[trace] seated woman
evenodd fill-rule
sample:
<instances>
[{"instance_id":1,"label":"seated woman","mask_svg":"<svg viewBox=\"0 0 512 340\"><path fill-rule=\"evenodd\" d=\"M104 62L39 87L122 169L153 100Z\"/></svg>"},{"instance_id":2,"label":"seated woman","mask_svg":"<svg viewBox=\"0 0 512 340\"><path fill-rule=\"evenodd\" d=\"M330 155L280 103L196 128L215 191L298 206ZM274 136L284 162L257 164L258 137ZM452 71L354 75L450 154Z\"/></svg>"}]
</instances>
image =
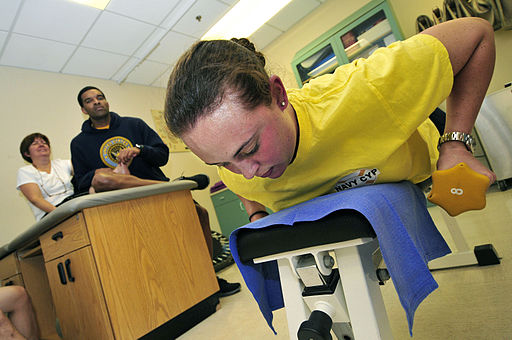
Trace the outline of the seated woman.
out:
<instances>
[{"instance_id":1,"label":"seated woman","mask_svg":"<svg viewBox=\"0 0 512 340\"><path fill-rule=\"evenodd\" d=\"M24 160L32 164L19 168L17 176L17 189L20 190L27 199L37 221L39 221L45 214L54 210L58 204L62 202L66 197L73 195L74 191L71 181L73 173L72 166L70 160L60 160L62 159L51 160L51 152L49 139L44 135L40 133L34 133L25 137L20 144L20 152Z\"/></svg>"}]
</instances>

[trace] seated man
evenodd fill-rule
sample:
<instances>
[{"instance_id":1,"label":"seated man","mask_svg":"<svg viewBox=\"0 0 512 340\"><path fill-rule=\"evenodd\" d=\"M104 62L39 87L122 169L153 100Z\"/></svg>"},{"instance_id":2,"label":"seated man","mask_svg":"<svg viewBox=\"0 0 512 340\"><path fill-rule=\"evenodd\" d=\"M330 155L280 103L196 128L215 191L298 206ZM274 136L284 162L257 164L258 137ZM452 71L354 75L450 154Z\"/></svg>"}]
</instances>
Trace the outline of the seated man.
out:
<instances>
[{"instance_id":1,"label":"seated man","mask_svg":"<svg viewBox=\"0 0 512 340\"><path fill-rule=\"evenodd\" d=\"M92 193L160 183L169 180L159 168L167 163L169 155L169 149L155 131L139 118L127 117L122 117L115 113L109 111L109 105L103 92L95 87L87 86L80 91L77 98L83 113L90 117L82 124L82 132L71 141L71 157L74 170L73 184L75 188L75 193L88 192ZM205 239L211 256L213 256L213 247L207 210L196 203L196 207ZM240 291L240 283L229 283L225 280L218 278L220 289L220 296L228 296Z\"/></svg>"},{"instance_id":2,"label":"seated man","mask_svg":"<svg viewBox=\"0 0 512 340\"><path fill-rule=\"evenodd\" d=\"M31 303L30 298L24 288L20 286L7 286L3 287L0 287L0 339L24 340L35 340L39 339L39 331L35 316ZM3 314L5 313L9 313L9 318Z\"/></svg>"}]
</instances>

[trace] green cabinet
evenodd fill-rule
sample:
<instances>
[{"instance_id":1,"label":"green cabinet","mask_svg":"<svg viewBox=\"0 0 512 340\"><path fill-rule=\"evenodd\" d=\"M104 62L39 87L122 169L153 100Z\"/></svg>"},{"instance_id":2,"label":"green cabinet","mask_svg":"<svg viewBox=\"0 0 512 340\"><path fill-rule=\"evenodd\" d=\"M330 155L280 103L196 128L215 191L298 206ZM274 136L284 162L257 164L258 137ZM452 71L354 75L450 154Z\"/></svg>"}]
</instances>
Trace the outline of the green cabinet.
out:
<instances>
[{"instance_id":1,"label":"green cabinet","mask_svg":"<svg viewBox=\"0 0 512 340\"><path fill-rule=\"evenodd\" d=\"M228 238L232 231L244 225L249 223L247 213L242 203L234 193L227 189L211 194L211 197L220 226L221 233Z\"/></svg>"},{"instance_id":2,"label":"green cabinet","mask_svg":"<svg viewBox=\"0 0 512 340\"><path fill-rule=\"evenodd\" d=\"M235 194L228 189L224 189L211 195L212 202L220 225L221 233L228 238L232 231L240 227L249 223L248 216L244 206L236 194ZM270 213L273 213L269 208L265 209Z\"/></svg>"},{"instance_id":3,"label":"green cabinet","mask_svg":"<svg viewBox=\"0 0 512 340\"><path fill-rule=\"evenodd\" d=\"M307 46L296 53L292 62L292 67L299 86L302 86L311 79L326 73L332 73L336 67L362 57L366 58L378 48L387 46L398 40L402 40L403 36L395 20L390 6L386 0L373 0L356 12L325 33Z\"/></svg>"}]
</instances>

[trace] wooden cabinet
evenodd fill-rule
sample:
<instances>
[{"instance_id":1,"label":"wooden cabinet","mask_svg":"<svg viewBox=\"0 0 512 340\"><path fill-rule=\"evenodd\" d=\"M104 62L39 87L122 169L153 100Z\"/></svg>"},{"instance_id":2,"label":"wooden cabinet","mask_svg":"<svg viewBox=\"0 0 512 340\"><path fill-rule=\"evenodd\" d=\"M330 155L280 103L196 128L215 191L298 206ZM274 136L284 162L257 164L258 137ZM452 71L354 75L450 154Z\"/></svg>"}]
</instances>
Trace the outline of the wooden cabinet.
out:
<instances>
[{"instance_id":1,"label":"wooden cabinet","mask_svg":"<svg viewBox=\"0 0 512 340\"><path fill-rule=\"evenodd\" d=\"M17 274L1 281L1 286L13 286L11 285L23 286L24 288L24 284L23 279L21 274Z\"/></svg>"},{"instance_id":2,"label":"wooden cabinet","mask_svg":"<svg viewBox=\"0 0 512 340\"><path fill-rule=\"evenodd\" d=\"M67 219L51 230L40 237L41 246L45 260L48 261L90 244L82 211Z\"/></svg>"},{"instance_id":3,"label":"wooden cabinet","mask_svg":"<svg viewBox=\"0 0 512 340\"><path fill-rule=\"evenodd\" d=\"M292 68L300 88L311 79L326 73L331 73L340 65L351 62L358 58L367 57L380 47L387 46L398 40L402 40L403 36L394 17L390 6L386 0L373 0L295 54L292 64Z\"/></svg>"},{"instance_id":4,"label":"wooden cabinet","mask_svg":"<svg viewBox=\"0 0 512 340\"><path fill-rule=\"evenodd\" d=\"M25 287L27 292L30 297L40 331L41 340L55 339L59 339L56 329L56 316L43 259L39 245L39 242L36 241L5 257L0 260L0 278L2 286L16 285Z\"/></svg>"},{"instance_id":5,"label":"wooden cabinet","mask_svg":"<svg viewBox=\"0 0 512 340\"><path fill-rule=\"evenodd\" d=\"M41 236L40 240L57 315L60 321L64 339L139 339L204 300L212 296L219 290L215 274L189 190L168 193L87 208L69 218Z\"/></svg>"},{"instance_id":6,"label":"wooden cabinet","mask_svg":"<svg viewBox=\"0 0 512 340\"><path fill-rule=\"evenodd\" d=\"M64 339L114 339L107 311L90 245L50 261L46 263L46 267L56 310L61 326Z\"/></svg>"},{"instance_id":7,"label":"wooden cabinet","mask_svg":"<svg viewBox=\"0 0 512 340\"><path fill-rule=\"evenodd\" d=\"M52 230L41 236L41 244L46 264L46 269L57 314L59 318L64 339L114 339L106 306L87 232L85 221L81 212L68 219Z\"/></svg>"},{"instance_id":8,"label":"wooden cabinet","mask_svg":"<svg viewBox=\"0 0 512 340\"><path fill-rule=\"evenodd\" d=\"M21 272L19 266L18 259L15 252L3 258L0 262L0 276L1 286L15 285L19 285L24 286L21 276Z\"/></svg>"}]
</instances>

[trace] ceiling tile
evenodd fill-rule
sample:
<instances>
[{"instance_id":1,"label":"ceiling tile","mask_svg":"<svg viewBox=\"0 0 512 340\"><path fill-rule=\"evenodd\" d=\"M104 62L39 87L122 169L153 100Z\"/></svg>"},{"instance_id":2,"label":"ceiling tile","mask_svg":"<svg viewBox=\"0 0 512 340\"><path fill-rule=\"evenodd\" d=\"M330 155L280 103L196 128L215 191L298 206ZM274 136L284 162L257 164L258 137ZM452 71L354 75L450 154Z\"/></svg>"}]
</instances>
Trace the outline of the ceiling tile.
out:
<instances>
[{"instance_id":1,"label":"ceiling tile","mask_svg":"<svg viewBox=\"0 0 512 340\"><path fill-rule=\"evenodd\" d=\"M68 1L56 0L25 0L23 7L17 20L14 28L14 32L52 40L76 44L81 41L99 14L100 10Z\"/></svg>"},{"instance_id":2,"label":"ceiling tile","mask_svg":"<svg viewBox=\"0 0 512 340\"><path fill-rule=\"evenodd\" d=\"M1 31L0 32L0 51L2 51L3 47L7 37L8 33L9 32Z\"/></svg>"},{"instance_id":3,"label":"ceiling tile","mask_svg":"<svg viewBox=\"0 0 512 340\"><path fill-rule=\"evenodd\" d=\"M132 55L139 45L143 43L145 40L156 27L148 24L115 14L107 12L103 12L92 29L87 35L82 44L84 46L121 54L126 55Z\"/></svg>"},{"instance_id":4,"label":"ceiling tile","mask_svg":"<svg viewBox=\"0 0 512 340\"><path fill-rule=\"evenodd\" d=\"M194 4L196 0L180 0L178 4L169 14L160 25L162 27L167 30L171 29Z\"/></svg>"},{"instance_id":5,"label":"ceiling tile","mask_svg":"<svg viewBox=\"0 0 512 340\"><path fill-rule=\"evenodd\" d=\"M262 50L264 48L280 35L283 33L283 32L271 26L265 24L248 38L255 44L255 45L258 50Z\"/></svg>"},{"instance_id":6,"label":"ceiling tile","mask_svg":"<svg viewBox=\"0 0 512 340\"><path fill-rule=\"evenodd\" d=\"M239 2L239 0L220 0L220 1L229 5L230 6L232 6Z\"/></svg>"},{"instance_id":7,"label":"ceiling tile","mask_svg":"<svg viewBox=\"0 0 512 340\"><path fill-rule=\"evenodd\" d=\"M129 75L126 80L127 82L145 85L150 85L163 74L170 65L168 64L164 64L151 61L145 60L134 69Z\"/></svg>"},{"instance_id":8,"label":"ceiling tile","mask_svg":"<svg viewBox=\"0 0 512 340\"><path fill-rule=\"evenodd\" d=\"M169 80L170 74L172 70L172 67L171 67L163 73L160 77L151 84L151 86L166 88Z\"/></svg>"},{"instance_id":9,"label":"ceiling tile","mask_svg":"<svg viewBox=\"0 0 512 340\"><path fill-rule=\"evenodd\" d=\"M321 4L316 0L294 0L268 21L267 20L267 24L273 26L282 31L286 31L297 22L299 21L313 10Z\"/></svg>"},{"instance_id":10,"label":"ceiling tile","mask_svg":"<svg viewBox=\"0 0 512 340\"><path fill-rule=\"evenodd\" d=\"M105 10L120 14L156 25L160 24L167 15L176 5L180 0L152 0L148 1L132 0L111 0Z\"/></svg>"},{"instance_id":11,"label":"ceiling tile","mask_svg":"<svg viewBox=\"0 0 512 340\"><path fill-rule=\"evenodd\" d=\"M61 71L64 73L94 77L105 79L110 79L114 74L128 59L129 57L111 53L88 48L80 47L74 54L66 65Z\"/></svg>"},{"instance_id":12,"label":"ceiling tile","mask_svg":"<svg viewBox=\"0 0 512 340\"><path fill-rule=\"evenodd\" d=\"M132 57L130 58L129 58L127 62L118 70L116 72L110 79L119 83L123 82L127 77L133 68L134 69L142 60L143 59Z\"/></svg>"},{"instance_id":13,"label":"ceiling tile","mask_svg":"<svg viewBox=\"0 0 512 340\"><path fill-rule=\"evenodd\" d=\"M64 0L0 0L0 53L0 65L5 65L67 73L113 80L119 82L125 81L154 86L166 86L172 63L236 4L239 0L112 0L104 11ZM324 0L294 0L250 38L259 49L263 49L276 38L312 10L321 4ZM201 16L201 21L196 20L196 16ZM135 70L130 72L137 65Z\"/></svg>"},{"instance_id":14,"label":"ceiling tile","mask_svg":"<svg viewBox=\"0 0 512 340\"><path fill-rule=\"evenodd\" d=\"M22 0L10 0L8 1L0 1L0 30L8 30L10 29L21 1Z\"/></svg>"},{"instance_id":15,"label":"ceiling tile","mask_svg":"<svg viewBox=\"0 0 512 340\"><path fill-rule=\"evenodd\" d=\"M195 37L200 38L229 10L230 6L215 0L198 0L175 25L172 30L181 33ZM202 17L200 21L195 18L198 16Z\"/></svg>"},{"instance_id":16,"label":"ceiling tile","mask_svg":"<svg viewBox=\"0 0 512 340\"><path fill-rule=\"evenodd\" d=\"M150 60L169 64L175 62L181 55L185 51L194 43L197 39L186 36L182 34L171 31L160 41L160 43L147 58Z\"/></svg>"},{"instance_id":17,"label":"ceiling tile","mask_svg":"<svg viewBox=\"0 0 512 340\"><path fill-rule=\"evenodd\" d=\"M67 44L36 38L16 34L12 34L1 58L0 63L6 65L48 71L59 72L74 50L74 46Z\"/></svg>"},{"instance_id":18,"label":"ceiling tile","mask_svg":"<svg viewBox=\"0 0 512 340\"><path fill-rule=\"evenodd\" d=\"M138 58L143 59L156 47L166 34L167 32L168 31L161 28L156 28L144 42L144 43L140 45L136 51L133 56L137 57Z\"/></svg>"}]
</instances>

